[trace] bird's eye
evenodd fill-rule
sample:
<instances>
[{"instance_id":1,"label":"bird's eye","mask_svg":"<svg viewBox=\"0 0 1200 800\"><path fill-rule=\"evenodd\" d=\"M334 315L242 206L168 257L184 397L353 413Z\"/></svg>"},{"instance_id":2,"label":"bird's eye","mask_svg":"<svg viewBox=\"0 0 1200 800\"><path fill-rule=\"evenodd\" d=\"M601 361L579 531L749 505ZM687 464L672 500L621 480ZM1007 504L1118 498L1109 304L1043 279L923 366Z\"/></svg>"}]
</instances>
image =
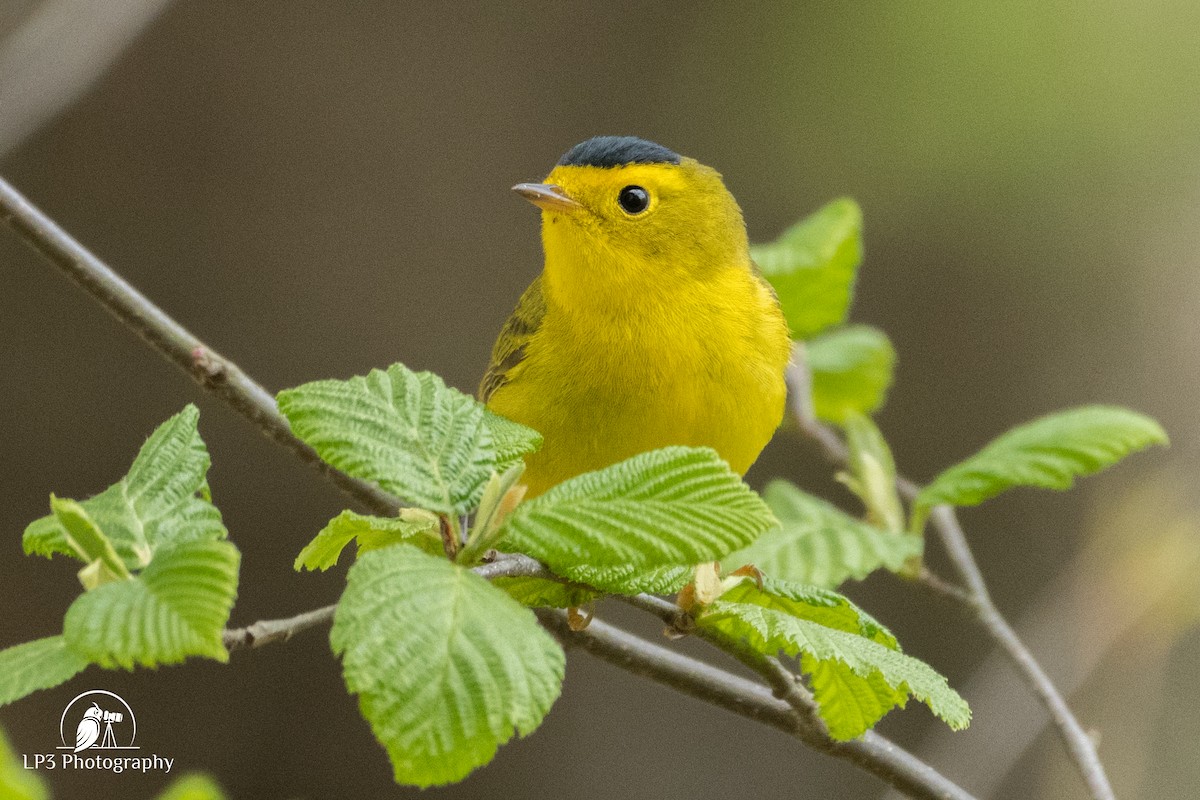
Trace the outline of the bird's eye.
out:
<instances>
[{"instance_id":1,"label":"bird's eye","mask_svg":"<svg viewBox=\"0 0 1200 800\"><path fill-rule=\"evenodd\" d=\"M634 185L623 187L618 196L618 203L623 210L630 214L638 214L645 210L649 204L649 194L644 188Z\"/></svg>"}]
</instances>

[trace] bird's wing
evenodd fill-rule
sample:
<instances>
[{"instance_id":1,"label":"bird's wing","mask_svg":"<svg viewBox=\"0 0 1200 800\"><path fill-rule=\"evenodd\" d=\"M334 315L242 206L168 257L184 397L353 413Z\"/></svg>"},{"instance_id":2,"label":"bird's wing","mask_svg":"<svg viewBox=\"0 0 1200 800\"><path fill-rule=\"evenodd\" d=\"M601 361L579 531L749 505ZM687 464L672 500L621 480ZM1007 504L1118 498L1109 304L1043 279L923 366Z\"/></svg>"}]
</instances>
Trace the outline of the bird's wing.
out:
<instances>
[{"instance_id":1,"label":"bird's wing","mask_svg":"<svg viewBox=\"0 0 1200 800\"><path fill-rule=\"evenodd\" d=\"M495 391L511 380L511 372L525 357L528 344L542 324L546 308L539 275L530 285L522 295L516 307L504 325L494 346L490 363L478 390L478 398L486 404Z\"/></svg>"},{"instance_id":2,"label":"bird's wing","mask_svg":"<svg viewBox=\"0 0 1200 800\"><path fill-rule=\"evenodd\" d=\"M76 745L73 751L77 753L92 746L96 742L99 737L100 731L100 722L95 718L84 717L78 725L76 735Z\"/></svg>"}]
</instances>

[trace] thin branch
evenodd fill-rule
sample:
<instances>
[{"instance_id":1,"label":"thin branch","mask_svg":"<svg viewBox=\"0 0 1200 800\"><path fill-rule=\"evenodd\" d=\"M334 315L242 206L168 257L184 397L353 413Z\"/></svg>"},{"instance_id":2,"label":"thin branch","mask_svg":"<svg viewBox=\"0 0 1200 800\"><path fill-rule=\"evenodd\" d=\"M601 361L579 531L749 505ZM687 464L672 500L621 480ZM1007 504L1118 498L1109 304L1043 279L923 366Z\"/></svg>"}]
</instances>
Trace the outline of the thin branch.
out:
<instances>
[{"instance_id":1,"label":"thin branch","mask_svg":"<svg viewBox=\"0 0 1200 800\"><path fill-rule=\"evenodd\" d=\"M969 592L922 565L915 582L918 586L933 595L948 600L953 603L972 611L975 605L975 601ZM906 582L913 583L912 579L905 577Z\"/></svg>"},{"instance_id":2,"label":"thin branch","mask_svg":"<svg viewBox=\"0 0 1200 800\"><path fill-rule=\"evenodd\" d=\"M955 601L971 613L1012 662L1028 687L1047 709L1057 728L1061 738L1095 800L1114 800L1115 796L1094 742L1084 729L1046 673L992 601L984 578L953 508L939 505L931 513L930 522L966 588L953 586L926 570L916 579L927 589ZM846 467L850 453L836 432L816 419L808 400L792 396L792 409L802 432L820 445L828 460L838 467ZM789 384L793 395L806 394L812 382L801 345L793 352L793 362L788 369ZM910 503L920 493L920 485L900 476L896 482L898 492Z\"/></svg>"},{"instance_id":3,"label":"thin branch","mask_svg":"<svg viewBox=\"0 0 1200 800\"><path fill-rule=\"evenodd\" d=\"M651 679L690 696L792 735L796 732L796 721L790 708L773 697L766 687L644 639L595 618L582 632L571 629L566 613L556 609L535 609L538 619L566 647L580 649L629 673Z\"/></svg>"},{"instance_id":4,"label":"thin branch","mask_svg":"<svg viewBox=\"0 0 1200 800\"><path fill-rule=\"evenodd\" d=\"M538 561L526 555L518 554L497 553L489 562L475 567L472 570L487 580L506 577L525 577L542 578L558 581L562 580Z\"/></svg>"},{"instance_id":5,"label":"thin branch","mask_svg":"<svg viewBox=\"0 0 1200 800\"><path fill-rule=\"evenodd\" d=\"M672 632L697 635L760 675L770 687L773 705L789 709L790 728L786 730L812 748L838 758L845 759L874 774L895 788L913 797L970 800L972 796L913 755L871 730L856 740L840 741L832 739L817 712L817 706L810 693L780 661L754 650L741 641L707 629L688 624L683 618L684 612L677 605L657 597L644 595L613 597L654 615L667 624ZM749 683L759 695L767 693L766 687ZM691 692L673 683L662 681L682 691Z\"/></svg>"},{"instance_id":6,"label":"thin branch","mask_svg":"<svg viewBox=\"0 0 1200 800\"><path fill-rule=\"evenodd\" d=\"M272 620L262 620L242 628L224 630L222 636L223 643L227 650L250 649L277 642L284 642L289 640L296 634L313 627L331 622L336 608L334 604L288 618Z\"/></svg>"},{"instance_id":7,"label":"thin branch","mask_svg":"<svg viewBox=\"0 0 1200 800\"><path fill-rule=\"evenodd\" d=\"M778 659L767 656L749 647L739 640L724 636L708 629L695 626L678 605L651 595L619 596L621 601L652 614L667 624L671 631L681 635L692 634L702 638L733 657L762 677L777 698L781 699L793 709L799 722L811 733L820 734L828 738L827 730L818 715L816 703L806 688L796 680L795 675L781 664Z\"/></svg>"},{"instance_id":8,"label":"thin branch","mask_svg":"<svg viewBox=\"0 0 1200 800\"><path fill-rule=\"evenodd\" d=\"M1060 736L1077 764L1095 800L1114 800L1115 795L1097 752L1095 742L1084 729L1048 675L992 601L963 531L952 509L946 505L934 509L931 521L951 559L968 587L978 620L1008 656L1031 690L1046 707L1060 732Z\"/></svg>"},{"instance_id":9,"label":"thin branch","mask_svg":"<svg viewBox=\"0 0 1200 800\"><path fill-rule=\"evenodd\" d=\"M400 502L374 485L347 475L321 461L315 450L292 434L288 421L280 413L271 394L245 374L239 367L210 348L129 284L38 209L6 181L0 177L0 215L22 239L45 257L160 353L194 379L198 384L244 416L270 437L329 477L335 484L376 513L393 515Z\"/></svg>"},{"instance_id":10,"label":"thin branch","mask_svg":"<svg viewBox=\"0 0 1200 800\"><path fill-rule=\"evenodd\" d=\"M0 216L27 242L136 333L205 388L308 463L314 465L340 487L375 512L393 514L400 502L376 487L324 465L311 447L296 438L269 393L245 374L236 364L218 355L111 270L0 178ZM793 733L817 749L848 760L915 798L971 800L969 795L914 756L871 732L855 742L834 742L825 737L804 738L809 728L796 722L793 708L777 700L775 709L763 709L763 688L674 654L670 668L660 659L671 652L624 634L617 649L614 630L594 621L593 630L569 634L573 643L590 642L583 648L633 672L666 682L669 674L679 679L667 684L728 709L758 708L745 716L769 724L783 712L790 716ZM333 607L327 607L286 619L261 621L241 629L227 630L222 637L230 649L255 647L289 638L297 633L332 620ZM502 558L476 568L489 577L533 573L530 563Z\"/></svg>"},{"instance_id":11,"label":"thin branch","mask_svg":"<svg viewBox=\"0 0 1200 800\"><path fill-rule=\"evenodd\" d=\"M336 608L335 604L284 619L262 620L245 627L223 631L222 640L227 650L252 649L268 644L288 641L295 635L310 628L331 622ZM497 554L492 561L473 568L476 573L488 580L504 577L554 577L540 562L526 556L517 554Z\"/></svg>"},{"instance_id":12,"label":"thin branch","mask_svg":"<svg viewBox=\"0 0 1200 800\"><path fill-rule=\"evenodd\" d=\"M788 398L793 416L797 422L801 433L815 442L820 446L827 460L838 466L846 466L849 460L849 450L837 433L820 422L816 417L812 401L812 378L807 359L807 350L804 342L795 342L792 351L792 360L787 369Z\"/></svg>"}]
</instances>

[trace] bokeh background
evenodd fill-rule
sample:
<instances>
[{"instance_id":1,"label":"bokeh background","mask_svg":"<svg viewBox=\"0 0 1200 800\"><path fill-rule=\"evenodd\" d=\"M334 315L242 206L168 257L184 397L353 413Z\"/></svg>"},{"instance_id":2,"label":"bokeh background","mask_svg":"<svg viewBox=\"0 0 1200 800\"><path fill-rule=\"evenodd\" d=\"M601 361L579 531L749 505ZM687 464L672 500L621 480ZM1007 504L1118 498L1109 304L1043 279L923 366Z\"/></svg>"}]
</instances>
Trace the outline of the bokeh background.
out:
<instances>
[{"instance_id":1,"label":"bokeh background","mask_svg":"<svg viewBox=\"0 0 1200 800\"><path fill-rule=\"evenodd\" d=\"M403 361L473 391L498 328L541 263L536 213L507 187L541 177L567 147L595 133L637 133L718 167L743 206L752 238L762 242L832 197L850 194L864 206L867 253L852 318L885 328L900 351L899 379L879 420L907 474L924 480L1009 426L1054 409L1095 401L1126 404L1158 417L1174 445L1138 457L1064 495L1020 490L961 515L993 591L1093 730L1121 798L1191 797L1200 783L1200 634L1200 48L1200 6L1188 0L891 4L567 3L460 4L314 1L4 0L0 7L0 172L166 310L272 390ZM177 372L0 227L0 647L55 633L78 587L71 564L22 558L22 527L46 511L47 493L85 497L121 476L145 435L187 402L197 402L214 463L210 485L244 559L235 624L287 615L334 601L345 573L294 574L293 555L345 503L335 490ZM234 657L226 667L208 661L137 673L86 672L67 684L0 709L0 723L21 753L49 747L62 706L87 687L117 691L137 710L144 744L177 759L176 770L207 769L236 797L406 797L418 792L393 785L387 760L344 688L322 631ZM573 653L563 696L537 734L503 748L493 765L429 797L883 797L879 781L783 737ZM965 693L977 712L972 730L951 737L919 705L892 714L881 727L983 798L1083 798L1083 787L1042 714L976 628L939 602L884 576L847 590ZM756 485L777 474L850 506L812 446L781 432L749 477ZM48 774L55 796L151 797L166 778ZM603 605L599 612L653 638L658 627Z\"/></svg>"}]
</instances>

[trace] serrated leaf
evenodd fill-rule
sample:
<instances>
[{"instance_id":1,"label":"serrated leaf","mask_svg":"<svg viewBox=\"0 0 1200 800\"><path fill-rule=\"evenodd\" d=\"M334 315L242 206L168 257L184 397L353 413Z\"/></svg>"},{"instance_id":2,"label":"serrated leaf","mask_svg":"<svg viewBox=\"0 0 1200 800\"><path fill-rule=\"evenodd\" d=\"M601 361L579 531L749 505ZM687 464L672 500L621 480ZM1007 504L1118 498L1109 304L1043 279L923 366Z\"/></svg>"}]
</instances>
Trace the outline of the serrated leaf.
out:
<instances>
[{"instance_id":1,"label":"serrated leaf","mask_svg":"<svg viewBox=\"0 0 1200 800\"><path fill-rule=\"evenodd\" d=\"M518 506L504 523L503 549L530 555L548 565L557 574L577 579L570 569L583 565L593 568L620 567L635 571L715 560L749 543L776 522L764 503L711 448L671 447L637 455L605 469L577 476Z\"/></svg>"},{"instance_id":2,"label":"serrated leaf","mask_svg":"<svg viewBox=\"0 0 1200 800\"><path fill-rule=\"evenodd\" d=\"M53 636L13 646L0 651L0 706L16 701L36 691L53 687L65 682L88 666L88 660L69 648L62 636Z\"/></svg>"},{"instance_id":3,"label":"serrated leaf","mask_svg":"<svg viewBox=\"0 0 1200 800\"><path fill-rule=\"evenodd\" d=\"M853 692L868 692L882 680L887 691L910 694L923 702L954 730L965 728L970 721L970 711L964 700L928 665L866 637L833 628L777 610L756 605L719 600L708 607L698 619L697 624L743 640L760 652L771 655L779 653L801 658L801 669L811 671L817 662L831 662L834 668L844 668L841 678L850 678ZM820 712L832 735L850 739L863 732L849 715L835 716L836 707L829 704L829 692L836 692L836 687L826 681L824 697L818 699ZM868 703L855 703L856 715L863 719L871 717ZM876 695L875 700L880 707L887 705L887 696ZM850 696L844 693L837 695L840 701L848 701Z\"/></svg>"},{"instance_id":4,"label":"serrated leaf","mask_svg":"<svg viewBox=\"0 0 1200 800\"><path fill-rule=\"evenodd\" d=\"M635 567L628 565L601 567L585 564L579 564L563 568L563 576L607 593L629 595L642 593L659 594L672 594L678 591L692 579L694 565L670 565L648 568Z\"/></svg>"},{"instance_id":5,"label":"serrated leaf","mask_svg":"<svg viewBox=\"0 0 1200 800\"><path fill-rule=\"evenodd\" d=\"M633 595L642 593L659 594L675 594L691 580L694 566L671 566L646 569L635 569L627 566L597 567L586 565L576 565L564 570L564 576L574 582L569 584L542 578L504 578L493 580L493 585L499 586L524 605L532 607L551 607L562 608L579 607L605 594Z\"/></svg>"},{"instance_id":6,"label":"serrated leaf","mask_svg":"<svg viewBox=\"0 0 1200 800\"><path fill-rule=\"evenodd\" d=\"M204 774L192 773L182 776L166 788L161 794L157 796L156 800L226 800L227 795L213 777Z\"/></svg>"},{"instance_id":7,"label":"serrated leaf","mask_svg":"<svg viewBox=\"0 0 1200 800\"><path fill-rule=\"evenodd\" d=\"M892 709L906 707L908 696L906 691L892 687L880 672L872 672L866 676L860 676L840 661L819 661L806 654L802 658L802 671L808 674L813 695L831 737L840 741L856 738L869 730Z\"/></svg>"},{"instance_id":8,"label":"serrated leaf","mask_svg":"<svg viewBox=\"0 0 1200 800\"><path fill-rule=\"evenodd\" d=\"M465 514L474 508L492 471L515 457L520 437L513 428L488 417L485 408L470 397L444 384L440 377L428 372L414 372L396 363L385 371L373 370L367 375L344 380L321 380L278 393L278 404L297 436L315 448L323 460L348 474L374 483L414 505L444 514ZM491 432L496 429L503 438L504 453L499 452Z\"/></svg>"},{"instance_id":9,"label":"serrated leaf","mask_svg":"<svg viewBox=\"0 0 1200 800\"><path fill-rule=\"evenodd\" d=\"M907 692L892 688L877 672L861 677L841 661L820 661L806 654L801 659L802 671L810 676L810 683L823 720L833 737L844 739L854 738L870 728L891 709L906 704ZM891 649L900 650L895 638L888 630L842 595L826 590L764 577L761 590L755 581L746 578L726 591L720 599L730 602L758 605L841 631L857 634Z\"/></svg>"},{"instance_id":10,"label":"serrated leaf","mask_svg":"<svg viewBox=\"0 0 1200 800\"><path fill-rule=\"evenodd\" d=\"M349 570L347 589L339 602L331 635L332 649L342 657L347 689L359 695L360 709L389 754L397 782L424 787L456 782L494 757L496 750L516 733L524 737L537 728L560 692L564 666L563 650L537 623L531 612L471 571L403 544L363 555Z\"/></svg>"},{"instance_id":11,"label":"serrated leaf","mask_svg":"<svg viewBox=\"0 0 1200 800\"><path fill-rule=\"evenodd\" d=\"M129 570L139 569L149 562L156 548L166 543L218 540L226 536L220 513L209 501L196 495L207 490L206 474L211 460L197 429L199 412L193 404L159 426L142 447L126 476L103 492L80 503L87 515L110 542ZM27 527L22 540L26 554L81 556L70 544L63 526L52 515L36 520Z\"/></svg>"},{"instance_id":12,"label":"serrated leaf","mask_svg":"<svg viewBox=\"0 0 1200 800\"><path fill-rule=\"evenodd\" d=\"M775 480L766 487L763 497L781 524L764 534L748 547L721 560L730 570L750 563L772 577L832 589L848 579L860 580L880 567L894 571L899 570L909 558L922 554L923 543L919 537L883 531L851 517L830 504L805 493L785 480Z\"/></svg>"},{"instance_id":13,"label":"serrated leaf","mask_svg":"<svg viewBox=\"0 0 1200 800\"><path fill-rule=\"evenodd\" d=\"M831 202L786 231L773 243L751 246L751 256L777 293L793 339L807 339L827 328L845 322L852 299L857 270L862 258L862 216L858 205L852 199L842 198Z\"/></svg>"},{"instance_id":14,"label":"serrated leaf","mask_svg":"<svg viewBox=\"0 0 1200 800\"><path fill-rule=\"evenodd\" d=\"M485 408L484 421L491 435L497 458L495 471L501 474L518 462L527 454L539 450L543 441L542 435L530 428L510 420Z\"/></svg>"},{"instance_id":15,"label":"serrated leaf","mask_svg":"<svg viewBox=\"0 0 1200 800\"><path fill-rule=\"evenodd\" d=\"M133 579L105 584L77 598L64 617L64 638L71 649L105 668L178 663L188 656L203 656L226 662L228 656L220 638L236 596L239 555L234 545L223 541L188 541L161 546L150 564Z\"/></svg>"},{"instance_id":16,"label":"serrated leaf","mask_svg":"<svg viewBox=\"0 0 1200 800\"><path fill-rule=\"evenodd\" d=\"M818 336L805 343L807 361L812 377L812 397L814 413L820 419L841 425L850 411L868 415L882 406L893 380L896 355L889 338L880 330L864 325L850 325Z\"/></svg>"},{"instance_id":17,"label":"serrated leaf","mask_svg":"<svg viewBox=\"0 0 1200 800\"><path fill-rule=\"evenodd\" d=\"M828 627L862 636L892 649L898 649L898 644L894 636L885 627L843 595L824 588L763 576L761 589L756 581L747 577L726 589L718 599L730 602L756 605L775 610Z\"/></svg>"},{"instance_id":18,"label":"serrated leaf","mask_svg":"<svg viewBox=\"0 0 1200 800\"><path fill-rule=\"evenodd\" d=\"M527 607L560 608L580 607L600 597L598 593L574 584L566 584L545 578L527 577L515 577L513 578L498 578L491 581L492 585L503 590L516 601Z\"/></svg>"},{"instance_id":19,"label":"serrated leaf","mask_svg":"<svg viewBox=\"0 0 1200 800\"><path fill-rule=\"evenodd\" d=\"M938 504L961 506L976 505L1014 486L1033 486L1061 490L1070 489L1076 477L1092 474L1151 444L1167 444L1167 435L1159 424L1147 416L1119 407L1093 405L1051 414L1006 432L970 458L945 470L921 491L914 505L916 519L923 522L923 512Z\"/></svg>"},{"instance_id":20,"label":"serrated leaf","mask_svg":"<svg viewBox=\"0 0 1200 800\"><path fill-rule=\"evenodd\" d=\"M443 550L436 515L423 516L414 510L404 509L410 514L387 518L360 514L347 510L331 520L299 554L294 563L294 570L327 570L337 563L343 549L357 538L359 553L403 542L408 542L431 554L439 554Z\"/></svg>"}]
</instances>

